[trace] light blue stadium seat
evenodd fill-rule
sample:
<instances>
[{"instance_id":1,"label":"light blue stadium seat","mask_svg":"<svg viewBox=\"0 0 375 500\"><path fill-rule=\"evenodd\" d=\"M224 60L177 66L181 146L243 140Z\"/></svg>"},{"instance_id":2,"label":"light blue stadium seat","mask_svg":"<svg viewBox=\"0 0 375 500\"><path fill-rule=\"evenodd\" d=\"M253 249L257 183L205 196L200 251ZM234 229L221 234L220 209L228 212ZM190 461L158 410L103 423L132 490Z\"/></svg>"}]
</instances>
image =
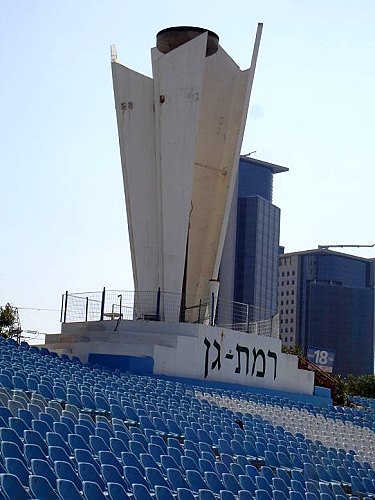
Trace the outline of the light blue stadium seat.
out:
<instances>
[{"instance_id":1,"label":"light blue stadium seat","mask_svg":"<svg viewBox=\"0 0 375 500\"><path fill-rule=\"evenodd\" d=\"M20 409L24 409L27 404L26 405L22 402L18 401L14 399L9 399L7 403L8 408L11 412L13 416L17 416L18 414L18 410Z\"/></svg>"}]
</instances>

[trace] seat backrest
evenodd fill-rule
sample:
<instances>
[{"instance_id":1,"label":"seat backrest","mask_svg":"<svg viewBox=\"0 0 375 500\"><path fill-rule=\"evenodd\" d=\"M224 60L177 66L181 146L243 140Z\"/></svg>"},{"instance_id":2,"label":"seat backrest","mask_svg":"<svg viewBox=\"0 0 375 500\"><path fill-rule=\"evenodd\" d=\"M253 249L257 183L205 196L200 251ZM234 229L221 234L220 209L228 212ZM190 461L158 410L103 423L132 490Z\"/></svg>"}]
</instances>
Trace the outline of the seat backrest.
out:
<instances>
[{"instance_id":1,"label":"seat backrest","mask_svg":"<svg viewBox=\"0 0 375 500\"><path fill-rule=\"evenodd\" d=\"M97 483L103 491L105 489L105 485L103 480L100 474L96 468L92 463L83 462L79 462L81 463L78 463L78 472L80 479L81 477L82 482L86 481L93 482Z\"/></svg>"},{"instance_id":2,"label":"seat backrest","mask_svg":"<svg viewBox=\"0 0 375 500\"><path fill-rule=\"evenodd\" d=\"M2 489L5 493L9 499L26 500L31 498L29 494L25 489L20 481L16 475L8 473L4 473L0 475L0 482Z\"/></svg>"},{"instance_id":3,"label":"seat backrest","mask_svg":"<svg viewBox=\"0 0 375 500\"><path fill-rule=\"evenodd\" d=\"M142 484L134 483L132 486L133 493L134 497L135 500L153 500L153 499L148 490L147 486L146 486Z\"/></svg>"},{"instance_id":4,"label":"seat backrest","mask_svg":"<svg viewBox=\"0 0 375 500\"><path fill-rule=\"evenodd\" d=\"M177 496L178 500L195 500L195 498L193 494L190 489L186 488L178 488L177 491Z\"/></svg>"},{"instance_id":5,"label":"seat backrest","mask_svg":"<svg viewBox=\"0 0 375 500\"><path fill-rule=\"evenodd\" d=\"M13 474L19 479L23 486L28 487L28 482L29 472L23 461L17 458L9 457L4 460L5 469L8 473Z\"/></svg>"},{"instance_id":6,"label":"seat backrest","mask_svg":"<svg viewBox=\"0 0 375 500\"><path fill-rule=\"evenodd\" d=\"M56 492L52 487L50 483L45 477L37 475L31 474L29 477L29 484L30 490L32 494L35 498L42 498L45 500L56 500Z\"/></svg>"},{"instance_id":7,"label":"seat backrest","mask_svg":"<svg viewBox=\"0 0 375 500\"><path fill-rule=\"evenodd\" d=\"M78 490L82 490L82 482L70 464L66 462L60 461L56 461L54 464L55 472L58 479L65 479L70 481L74 483L74 484Z\"/></svg>"},{"instance_id":8,"label":"seat backrest","mask_svg":"<svg viewBox=\"0 0 375 500\"><path fill-rule=\"evenodd\" d=\"M144 477L140 472L139 469L133 466L124 466L124 475L125 479L130 486L134 484L141 484L145 486L147 489L148 485Z\"/></svg>"},{"instance_id":9,"label":"seat backrest","mask_svg":"<svg viewBox=\"0 0 375 500\"><path fill-rule=\"evenodd\" d=\"M42 476L47 479L53 488L56 488L56 482L57 478L55 473L48 462L44 459L45 460L39 459L32 459L31 462L31 467L32 473L38 476Z\"/></svg>"},{"instance_id":10,"label":"seat backrest","mask_svg":"<svg viewBox=\"0 0 375 500\"><path fill-rule=\"evenodd\" d=\"M105 496L98 483L93 481L83 481L82 486L83 484L83 490L86 500L107 500L107 497Z\"/></svg>"},{"instance_id":11,"label":"seat backrest","mask_svg":"<svg viewBox=\"0 0 375 500\"><path fill-rule=\"evenodd\" d=\"M125 489L120 483L116 482L109 482L107 485L110 500L120 500L128 497Z\"/></svg>"},{"instance_id":12,"label":"seat backrest","mask_svg":"<svg viewBox=\"0 0 375 500\"><path fill-rule=\"evenodd\" d=\"M79 491L76 486L72 481L65 479L60 479L60 477L57 481L57 490L61 498L65 499L74 500L85 500L83 496L79 493Z\"/></svg>"}]
</instances>

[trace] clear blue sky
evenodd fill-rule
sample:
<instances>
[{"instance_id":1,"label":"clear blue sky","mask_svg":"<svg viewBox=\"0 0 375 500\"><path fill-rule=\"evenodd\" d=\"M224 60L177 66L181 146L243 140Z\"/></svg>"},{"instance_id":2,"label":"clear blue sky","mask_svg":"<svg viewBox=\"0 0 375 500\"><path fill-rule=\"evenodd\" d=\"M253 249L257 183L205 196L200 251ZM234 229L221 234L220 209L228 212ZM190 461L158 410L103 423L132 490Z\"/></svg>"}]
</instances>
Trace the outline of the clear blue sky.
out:
<instances>
[{"instance_id":1,"label":"clear blue sky","mask_svg":"<svg viewBox=\"0 0 375 500\"><path fill-rule=\"evenodd\" d=\"M209 28L219 34L221 44L243 69L248 67L257 23L265 23L242 152L257 151L254 157L289 167L291 172L275 176L274 201L281 209L281 243L289 251L308 249L327 243L374 243L373 196L375 175L373 167L375 57L375 2L368 0L261 0L165 2L105 0L2 0L0 22L0 163L1 169L0 192L0 305L9 301L20 308L22 327L43 332L59 331L59 311L62 291L100 290L104 286L115 289L132 289L132 282L123 190L110 68L110 44L116 44L119 60L141 73L151 74L150 49L159 30L172 25L196 25ZM375 251L353 250L354 254L375 257ZM53 309L44 312L26 308Z\"/></svg>"}]
</instances>

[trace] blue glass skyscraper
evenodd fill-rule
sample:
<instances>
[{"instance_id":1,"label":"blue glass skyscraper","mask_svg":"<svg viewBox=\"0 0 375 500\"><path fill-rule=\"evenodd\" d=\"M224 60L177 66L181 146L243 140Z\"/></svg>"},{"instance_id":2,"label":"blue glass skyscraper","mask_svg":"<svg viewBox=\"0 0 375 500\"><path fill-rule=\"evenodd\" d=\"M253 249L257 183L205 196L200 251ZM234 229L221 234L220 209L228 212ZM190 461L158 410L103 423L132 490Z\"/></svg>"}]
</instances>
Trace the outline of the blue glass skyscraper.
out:
<instances>
[{"instance_id":1,"label":"blue glass skyscraper","mask_svg":"<svg viewBox=\"0 0 375 500\"><path fill-rule=\"evenodd\" d=\"M237 184L231 210L229 222L220 271L220 298L250 304L252 313L251 320L270 319L277 311L277 290L280 222L280 209L272 204L273 186L273 177L274 173L287 172L287 168L252 158L248 157L241 157L239 165Z\"/></svg>"},{"instance_id":2,"label":"blue glass skyscraper","mask_svg":"<svg viewBox=\"0 0 375 500\"><path fill-rule=\"evenodd\" d=\"M279 293L280 331L283 344L287 346L300 345L306 353L308 348L324 349L336 351L333 373L360 375L374 373L374 260L323 249L284 254L280 256L279 285Z\"/></svg>"}]
</instances>

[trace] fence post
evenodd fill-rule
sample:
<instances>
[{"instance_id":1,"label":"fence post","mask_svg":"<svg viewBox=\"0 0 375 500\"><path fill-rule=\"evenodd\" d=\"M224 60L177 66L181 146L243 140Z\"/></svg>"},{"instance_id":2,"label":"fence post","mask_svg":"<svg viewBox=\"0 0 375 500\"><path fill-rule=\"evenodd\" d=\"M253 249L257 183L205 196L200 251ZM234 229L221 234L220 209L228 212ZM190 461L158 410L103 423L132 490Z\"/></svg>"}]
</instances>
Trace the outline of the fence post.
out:
<instances>
[{"instance_id":1,"label":"fence post","mask_svg":"<svg viewBox=\"0 0 375 500\"><path fill-rule=\"evenodd\" d=\"M101 308L100 317L100 321L103 321L104 317L105 300L105 287L103 287L102 296Z\"/></svg>"},{"instance_id":2,"label":"fence post","mask_svg":"<svg viewBox=\"0 0 375 500\"><path fill-rule=\"evenodd\" d=\"M160 321L160 305L161 295L161 291L160 287L158 287L157 296L156 313L156 314L157 321Z\"/></svg>"},{"instance_id":3,"label":"fence post","mask_svg":"<svg viewBox=\"0 0 375 500\"><path fill-rule=\"evenodd\" d=\"M214 326L214 322L215 304L215 296L213 291L211 294L211 315L210 322L211 326Z\"/></svg>"},{"instance_id":4,"label":"fence post","mask_svg":"<svg viewBox=\"0 0 375 500\"><path fill-rule=\"evenodd\" d=\"M86 297L85 315L85 322L89 321L88 320L88 313L89 299L90 298Z\"/></svg>"},{"instance_id":5,"label":"fence post","mask_svg":"<svg viewBox=\"0 0 375 500\"><path fill-rule=\"evenodd\" d=\"M63 293L62 295L61 304L60 319L60 323L64 322L63 321L64 304L64 299L65 295Z\"/></svg>"},{"instance_id":6,"label":"fence post","mask_svg":"<svg viewBox=\"0 0 375 500\"><path fill-rule=\"evenodd\" d=\"M247 304L247 327L246 332L249 333L249 327L250 329L249 325L250 321L249 314L249 304Z\"/></svg>"},{"instance_id":7,"label":"fence post","mask_svg":"<svg viewBox=\"0 0 375 500\"><path fill-rule=\"evenodd\" d=\"M201 298L199 301L198 317L198 324L200 324L201 307L202 300Z\"/></svg>"},{"instance_id":8,"label":"fence post","mask_svg":"<svg viewBox=\"0 0 375 500\"><path fill-rule=\"evenodd\" d=\"M68 291L66 291L65 294L65 305L64 310L63 323L66 323L67 310L68 298Z\"/></svg>"},{"instance_id":9,"label":"fence post","mask_svg":"<svg viewBox=\"0 0 375 500\"><path fill-rule=\"evenodd\" d=\"M120 308L119 314L119 318L121 321L122 317L122 294L118 295L119 300L120 298L119 305L119 310Z\"/></svg>"}]
</instances>

